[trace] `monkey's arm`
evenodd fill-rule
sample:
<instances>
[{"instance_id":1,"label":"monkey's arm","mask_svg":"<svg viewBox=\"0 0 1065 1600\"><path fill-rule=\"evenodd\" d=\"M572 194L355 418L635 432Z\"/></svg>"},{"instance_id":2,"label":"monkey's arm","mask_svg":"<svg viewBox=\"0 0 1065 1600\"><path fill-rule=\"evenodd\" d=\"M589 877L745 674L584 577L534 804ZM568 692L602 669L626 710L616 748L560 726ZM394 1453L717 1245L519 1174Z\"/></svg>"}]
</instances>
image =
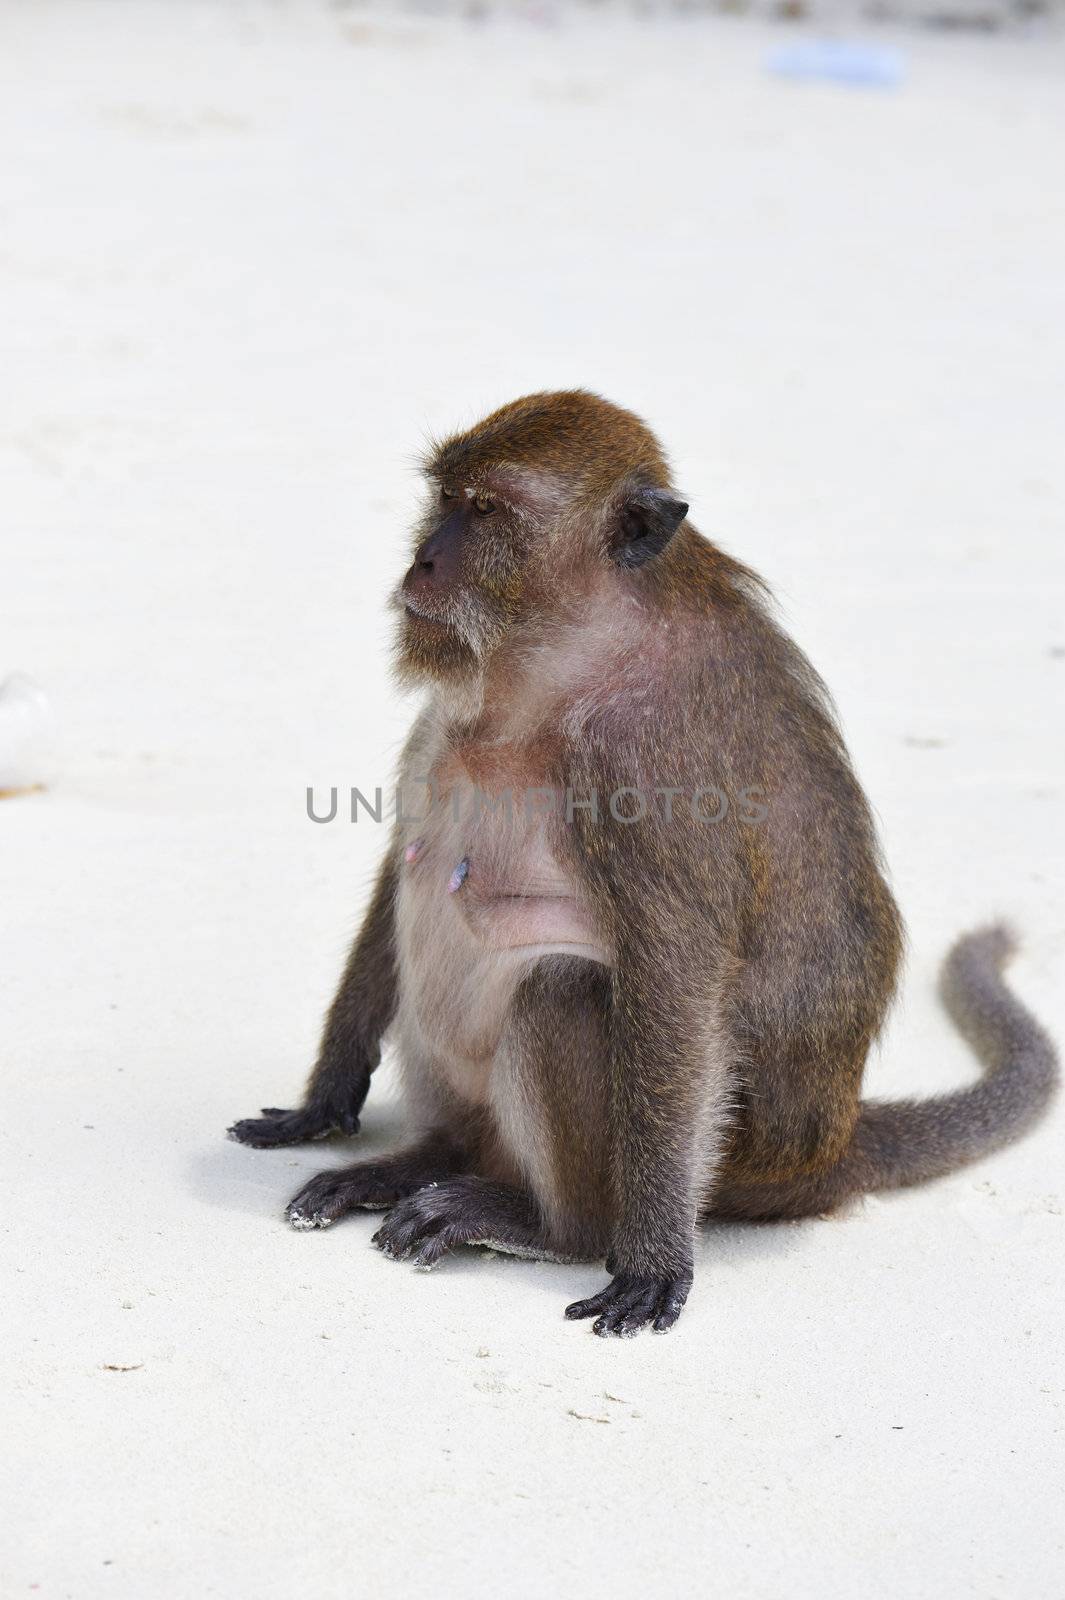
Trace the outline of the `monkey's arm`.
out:
<instances>
[{"instance_id":1,"label":"monkey's arm","mask_svg":"<svg viewBox=\"0 0 1065 1600\"><path fill-rule=\"evenodd\" d=\"M705 780L702 751L715 748L712 729L703 729L700 696L692 694L676 715L690 731L692 751L655 748L662 738L653 726L637 723L631 731L592 724L564 770L574 794L611 794L641 782L644 794L653 788L646 774L670 774L676 802L626 826L611 815L576 809L568 836L572 862L613 959L608 1023L609 1149L615 1183L613 1244L606 1264L614 1279L601 1293L567 1308L569 1318L595 1317L598 1334L629 1334L648 1324L663 1332L677 1321L692 1284L695 1221L723 1147L736 1069L726 1002L734 968L738 836L733 819L709 826L685 800ZM733 782L717 744L715 765Z\"/></svg>"},{"instance_id":2,"label":"monkey's arm","mask_svg":"<svg viewBox=\"0 0 1065 1600\"><path fill-rule=\"evenodd\" d=\"M610 1140L616 1183L617 1224L607 1267L615 1276L603 1292L567 1308L568 1318L596 1317L595 1333L627 1335L648 1324L665 1332L679 1317L692 1283L694 1232L701 1191L716 1158L726 1121L732 1062L717 1022L721 1010L704 935L702 943L685 940L682 925L667 929L633 921L620 940L614 972L610 1028L611 1117Z\"/></svg>"},{"instance_id":3,"label":"monkey's arm","mask_svg":"<svg viewBox=\"0 0 1065 1600\"><path fill-rule=\"evenodd\" d=\"M240 1120L229 1129L230 1137L259 1149L296 1143L338 1132L351 1135L359 1130L359 1112L368 1092L371 1074L380 1059L380 1042L395 1013L398 989L394 939L394 908L397 879L397 845L394 839L379 874L365 919L348 958L338 991L327 1016L317 1058L301 1107L294 1109L264 1108L261 1118Z\"/></svg>"}]
</instances>

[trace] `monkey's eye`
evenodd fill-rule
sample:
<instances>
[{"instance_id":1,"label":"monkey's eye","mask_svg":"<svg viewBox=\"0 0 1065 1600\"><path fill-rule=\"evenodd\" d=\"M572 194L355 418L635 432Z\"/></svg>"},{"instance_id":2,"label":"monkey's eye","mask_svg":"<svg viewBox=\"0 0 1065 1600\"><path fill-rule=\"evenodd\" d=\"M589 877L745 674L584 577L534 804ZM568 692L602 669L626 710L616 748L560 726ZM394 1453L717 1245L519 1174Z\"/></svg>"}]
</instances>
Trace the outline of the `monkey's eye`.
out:
<instances>
[{"instance_id":1,"label":"monkey's eye","mask_svg":"<svg viewBox=\"0 0 1065 1600\"><path fill-rule=\"evenodd\" d=\"M441 483L439 491L441 501L452 501L458 498L457 492L453 489Z\"/></svg>"},{"instance_id":2,"label":"monkey's eye","mask_svg":"<svg viewBox=\"0 0 1065 1600\"><path fill-rule=\"evenodd\" d=\"M491 513L495 510L494 502L483 492L479 492L474 496L473 503L478 514L485 515Z\"/></svg>"}]
</instances>

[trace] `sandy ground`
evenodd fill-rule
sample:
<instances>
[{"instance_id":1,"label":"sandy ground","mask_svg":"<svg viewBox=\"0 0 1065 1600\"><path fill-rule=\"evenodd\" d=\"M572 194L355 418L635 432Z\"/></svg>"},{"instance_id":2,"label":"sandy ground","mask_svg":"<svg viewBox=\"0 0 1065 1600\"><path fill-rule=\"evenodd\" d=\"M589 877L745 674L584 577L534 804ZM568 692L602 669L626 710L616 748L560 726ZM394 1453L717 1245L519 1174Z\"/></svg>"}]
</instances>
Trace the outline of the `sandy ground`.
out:
<instances>
[{"instance_id":1,"label":"sandy ground","mask_svg":"<svg viewBox=\"0 0 1065 1600\"><path fill-rule=\"evenodd\" d=\"M307 1237L283 1226L281 1203L341 1147L258 1154L224 1140L229 1121L296 1096L384 835L371 824L310 824L305 786L384 784L409 711L389 685L381 598L400 569L421 439L532 387L588 384L640 410L664 433L697 522L772 579L792 628L829 679L879 816L912 943L905 993L869 1078L875 1092L927 1091L964 1081L973 1065L934 1002L934 968L956 930L1003 911L1025 931L1018 989L1065 1034L1061 713L1065 672L1061 553L1065 108L1061 41L904 39L909 77L894 94L783 84L763 71L772 32L718 21L482 26L295 4L41 4L0 7L3 571L0 671L31 671L49 690L62 728L62 775L49 793L2 802L5 1364L3 1596L106 1597L663 1594L1044 1598L1061 1587L1062 1113L1020 1147L939 1185L809 1225L706 1230L690 1309L671 1337L604 1344L560 1313L600 1272L471 1256L424 1277L370 1250L371 1219ZM380 1150L401 1128L382 1072L359 1147Z\"/></svg>"}]
</instances>

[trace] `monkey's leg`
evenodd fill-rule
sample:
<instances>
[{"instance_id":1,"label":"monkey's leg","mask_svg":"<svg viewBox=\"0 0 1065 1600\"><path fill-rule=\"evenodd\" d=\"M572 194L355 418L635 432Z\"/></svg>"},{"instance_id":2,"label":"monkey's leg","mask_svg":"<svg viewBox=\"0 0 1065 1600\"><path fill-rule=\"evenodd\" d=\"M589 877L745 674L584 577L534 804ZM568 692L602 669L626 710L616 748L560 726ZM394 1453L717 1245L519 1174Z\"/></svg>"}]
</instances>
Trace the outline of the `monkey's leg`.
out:
<instances>
[{"instance_id":1,"label":"monkey's leg","mask_svg":"<svg viewBox=\"0 0 1065 1600\"><path fill-rule=\"evenodd\" d=\"M395 847L383 863L367 915L349 956L338 992L328 1014L317 1059L301 1106L295 1109L265 1107L260 1118L241 1119L228 1129L231 1138L255 1148L268 1148L322 1138L334 1133L357 1134L360 1112L369 1088L371 1074L380 1060L380 1041L396 1010L398 987L394 947Z\"/></svg>"},{"instance_id":2,"label":"monkey's leg","mask_svg":"<svg viewBox=\"0 0 1065 1600\"><path fill-rule=\"evenodd\" d=\"M468 1152L445 1131L435 1131L410 1148L380 1160L362 1162L321 1172L308 1182L291 1201L286 1210L287 1219L296 1228L302 1230L327 1227L344 1215L358 1209L377 1210L385 1209L429 1186L436 1187L463 1170L468 1161Z\"/></svg>"},{"instance_id":3,"label":"monkey's leg","mask_svg":"<svg viewBox=\"0 0 1065 1600\"><path fill-rule=\"evenodd\" d=\"M461 1176L420 1191L394 1208L373 1241L388 1255L425 1267L434 1265L448 1251L462 1245L484 1245L515 1254L566 1260L601 1258L610 1236L612 1197L605 1125L608 1108L605 1039L609 975L602 966L582 958L555 956L542 958L516 988L489 1084L489 1124L474 1163L478 1175Z\"/></svg>"}]
</instances>

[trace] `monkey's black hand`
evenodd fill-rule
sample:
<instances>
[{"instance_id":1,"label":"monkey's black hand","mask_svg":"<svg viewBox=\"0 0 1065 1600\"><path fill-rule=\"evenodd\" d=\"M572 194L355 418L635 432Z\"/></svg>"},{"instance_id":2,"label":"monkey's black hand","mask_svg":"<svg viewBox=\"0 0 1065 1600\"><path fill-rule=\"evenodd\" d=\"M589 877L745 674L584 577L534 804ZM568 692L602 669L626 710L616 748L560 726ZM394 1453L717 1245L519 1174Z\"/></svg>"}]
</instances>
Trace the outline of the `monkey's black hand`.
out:
<instances>
[{"instance_id":1,"label":"monkey's black hand","mask_svg":"<svg viewBox=\"0 0 1065 1600\"><path fill-rule=\"evenodd\" d=\"M262 1117L239 1120L228 1129L228 1135L236 1141L255 1148L272 1148L325 1138L334 1133L353 1135L359 1131L359 1119L353 1101L344 1106L327 1103L312 1103L298 1109L263 1108Z\"/></svg>"},{"instance_id":2,"label":"monkey's black hand","mask_svg":"<svg viewBox=\"0 0 1065 1600\"><path fill-rule=\"evenodd\" d=\"M592 1332L600 1336L632 1336L649 1324L655 1332L665 1332L676 1322L686 1301L692 1282L692 1271L686 1270L678 1274L665 1276L618 1273L603 1291L588 1299L572 1303L565 1311L567 1319L575 1320L596 1317Z\"/></svg>"}]
</instances>

